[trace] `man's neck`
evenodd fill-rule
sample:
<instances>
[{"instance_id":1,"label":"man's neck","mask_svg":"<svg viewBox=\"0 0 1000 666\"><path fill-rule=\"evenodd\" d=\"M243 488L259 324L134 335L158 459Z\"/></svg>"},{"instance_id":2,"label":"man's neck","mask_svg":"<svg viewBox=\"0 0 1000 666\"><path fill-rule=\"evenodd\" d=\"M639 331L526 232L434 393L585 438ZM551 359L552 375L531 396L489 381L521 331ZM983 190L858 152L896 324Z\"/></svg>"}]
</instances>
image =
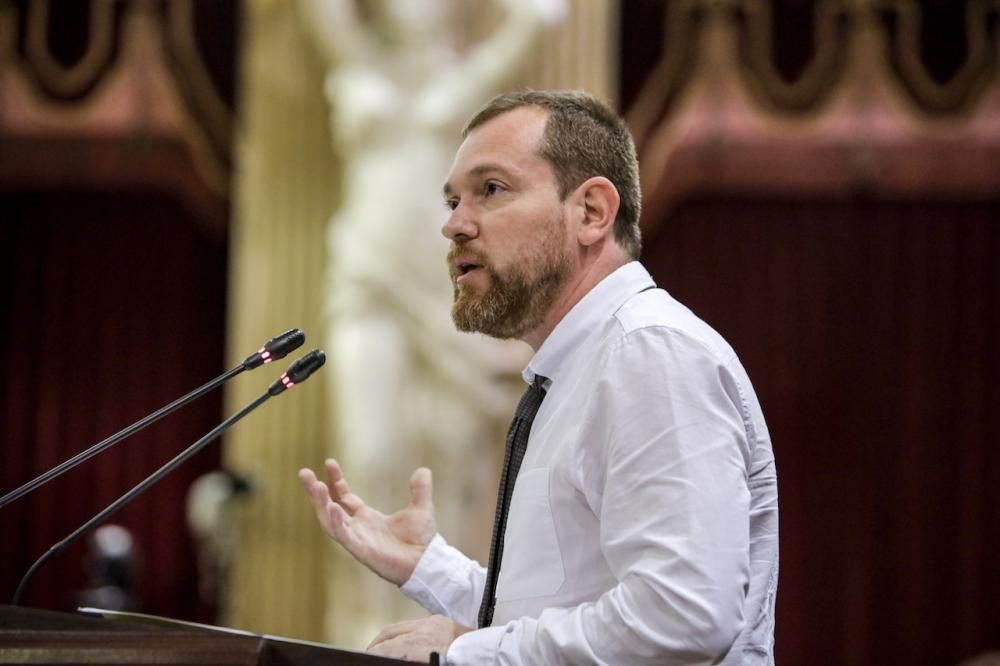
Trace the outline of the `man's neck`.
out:
<instances>
[{"instance_id":1,"label":"man's neck","mask_svg":"<svg viewBox=\"0 0 1000 666\"><path fill-rule=\"evenodd\" d=\"M559 323L581 299L603 280L624 265L632 260L619 254L603 255L596 260L583 266L564 283L561 292L539 327L525 333L520 339L529 344L536 352Z\"/></svg>"}]
</instances>

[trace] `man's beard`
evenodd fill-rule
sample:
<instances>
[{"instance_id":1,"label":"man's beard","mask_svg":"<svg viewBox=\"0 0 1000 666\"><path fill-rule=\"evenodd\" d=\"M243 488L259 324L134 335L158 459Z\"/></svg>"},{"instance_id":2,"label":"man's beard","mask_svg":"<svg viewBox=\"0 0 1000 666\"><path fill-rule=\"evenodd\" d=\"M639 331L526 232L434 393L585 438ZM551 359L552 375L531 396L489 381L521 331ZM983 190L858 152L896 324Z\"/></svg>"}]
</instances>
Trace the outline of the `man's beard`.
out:
<instances>
[{"instance_id":1,"label":"man's beard","mask_svg":"<svg viewBox=\"0 0 1000 666\"><path fill-rule=\"evenodd\" d=\"M455 286L452 318L457 330L465 332L478 332L500 339L520 338L526 333L539 327L551 308L569 273L569 261L563 248L561 232L564 228L561 221L553 221L553 226L558 225L551 234L546 236L531 254L501 273L487 263L487 258L477 253L471 253L474 259L487 274L489 283L483 294L471 287ZM459 249L453 245L449 255L449 266Z\"/></svg>"}]
</instances>

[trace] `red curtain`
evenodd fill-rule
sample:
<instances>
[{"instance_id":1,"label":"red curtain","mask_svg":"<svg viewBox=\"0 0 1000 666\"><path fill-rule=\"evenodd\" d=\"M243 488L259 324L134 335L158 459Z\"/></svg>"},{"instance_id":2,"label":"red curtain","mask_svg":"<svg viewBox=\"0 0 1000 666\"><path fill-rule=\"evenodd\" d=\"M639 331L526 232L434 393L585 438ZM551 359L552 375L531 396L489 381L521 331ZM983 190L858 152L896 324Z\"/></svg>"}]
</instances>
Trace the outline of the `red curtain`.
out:
<instances>
[{"instance_id":1,"label":"red curtain","mask_svg":"<svg viewBox=\"0 0 1000 666\"><path fill-rule=\"evenodd\" d=\"M778 664L950 664L1000 646L1000 443L994 429L1000 402L1000 201L766 200L722 197L687 202L661 223L646 241L644 257L659 282L724 334L740 354L758 390L773 439L779 473L781 566L776 639Z\"/></svg>"},{"instance_id":2,"label":"red curtain","mask_svg":"<svg viewBox=\"0 0 1000 666\"><path fill-rule=\"evenodd\" d=\"M159 193L71 192L0 193L0 226L4 233L0 302L6 323L0 329L0 413L4 427L0 455L0 493L8 491L223 372L226 257L225 239L208 231L171 197ZM211 394L8 507L0 514L0 602L8 603L21 576L42 553L221 420L221 393ZM183 466L110 520L132 530L142 557L139 597L143 610L178 617L209 620L211 610L198 603L194 561L184 517L186 491L193 478L219 464L217 443ZM25 604L52 609L73 609L86 582L83 570L86 542L76 544L38 571L28 589Z\"/></svg>"}]
</instances>

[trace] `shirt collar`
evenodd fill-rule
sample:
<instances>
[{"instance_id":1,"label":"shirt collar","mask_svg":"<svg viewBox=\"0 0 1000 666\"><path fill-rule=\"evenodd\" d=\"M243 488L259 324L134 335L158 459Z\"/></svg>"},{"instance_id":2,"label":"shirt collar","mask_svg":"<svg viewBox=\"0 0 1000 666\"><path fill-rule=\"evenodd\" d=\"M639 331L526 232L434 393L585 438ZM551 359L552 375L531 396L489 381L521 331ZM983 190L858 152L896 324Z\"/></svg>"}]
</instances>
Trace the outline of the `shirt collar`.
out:
<instances>
[{"instance_id":1,"label":"shirt collar","mask_svg":"<svg viewBox=\"0 0 1000 666\"><path fill-rule=\"evenodd\" d=\"M569 356L597 331L601 329L601 323L609 318L633 295L647 289L655 287L653 279L639 261L633 261L619 268L605 278L586 294L559 322L543 343L522 373L523 378L529 385L534 382L536 374L550 379L545 385L546 390L556 380Z\"/></svg>"}]
</instances>

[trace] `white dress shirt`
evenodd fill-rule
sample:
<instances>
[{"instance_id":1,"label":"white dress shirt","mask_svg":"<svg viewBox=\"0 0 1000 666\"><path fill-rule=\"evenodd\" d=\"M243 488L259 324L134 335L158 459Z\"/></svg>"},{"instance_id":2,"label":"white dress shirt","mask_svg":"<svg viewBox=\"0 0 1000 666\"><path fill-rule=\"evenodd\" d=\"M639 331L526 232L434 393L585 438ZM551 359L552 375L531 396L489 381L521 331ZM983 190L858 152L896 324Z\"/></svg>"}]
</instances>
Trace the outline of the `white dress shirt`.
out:
<instances>
[{"instance_id":1,"label":"white dress shirt","mask_svg":"<svg viewBox=\"0 0 1000 666\"><path fill-rule=\"evenodd\" d=\"M753 388L733 350L715 331L653 283L645 268L633 261L602 281L564 317L533 357L523 376L531 384L536 373L548 378L547 393L534 422L512 498L492 627L461 635L446 652L447 663L456 666L479 664L773 664L773 625L778 566L778 519L776 474L769 436ZM474 628L484 588L485 570L436 536L401 591L430 610Z\"/></svg>"}]
</instances>

